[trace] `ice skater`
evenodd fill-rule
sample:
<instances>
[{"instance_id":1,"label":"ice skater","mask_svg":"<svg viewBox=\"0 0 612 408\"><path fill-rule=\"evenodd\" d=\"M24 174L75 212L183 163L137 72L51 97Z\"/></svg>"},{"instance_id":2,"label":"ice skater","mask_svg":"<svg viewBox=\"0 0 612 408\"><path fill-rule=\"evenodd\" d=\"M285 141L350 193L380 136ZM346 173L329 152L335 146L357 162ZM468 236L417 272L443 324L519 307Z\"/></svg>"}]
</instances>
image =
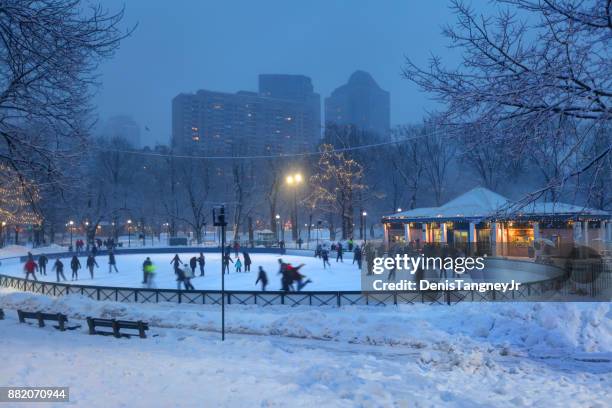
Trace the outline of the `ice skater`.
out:
<instances>
[{"instance_id":1,"label":"ice skater","mask_svg":"<svg viewBox=\"0 0 612 408\"><path fill-rule=\"evenodd\" d=\"M155 267L150 259L147 256L147 260L144 262L147 263L144 267L145 278L144 280L147 288L151 288L155 287L154 280L155 271Z\"/></svg>"},{"instance_id":2,"label":"ice skater","mask_svg":"<svg viewBox=\"0 0 612 408\"><path fill-rule=\"evenodd\" d=\"M118 272L118 270L116 266L116 259L114 254L111 250L109 253L108 265L109 263L109 274L112 273L113 268L117 274Z\"/></svg>"},{"instance_id":3,"label":"ice skater","mask_svg":"<svg viewBox=\"0 0 612 408\"><path fill-rule=\"evenodd\" d=\"M242 269L242 263L240 259L241 258L237 258L234 264L235 268L235 270L237 273L242 272L241 267Z\"/></svg>"},{"instance_id":4,"label":"ice skater","mask_svg":"<svg viewBox=\"0 0 612 408\"><path fill-rule=\"evenodd\" d=\"M324 269L326 269L326 265L330 267L331 267L331 265L329 261L329 253L327 249L322 249L321 254L322 262L323 260L323 265Z\"/></svg>"},{"instance_id":5,"label":"ice skater","mask_svg":"<svg viewBox=\"0 0 612 408\"><path fill-rule=\"evenodd\" d=\"M29 276L32 275L34 281L37 281L37 277L36 277L35 273L39 268L37 264L32 258L30 255L29 258L24 265L25 276L25 280L28 280Z\"/></svg>"},{"instance_id":6,"label":"ice skater","mask_svg":"<svg viewBox=\"0 0 612 408\"><path fill-rule=\"evenodd\" d=\"M200 273L200 277L205 276L205 257L201 251L198 258L198 262Z\"/></svg>"},{"instance_id":7,"label":"ice skater","mask_svg":"<svg viewBox=\"0 0 612 408\"><path fill-rule=\"evenodd\" d=\"M182 281L185 290L195 290L195 289L191 283L191 270L188 264L184 264L183 269L179 268L177 270L177 287L180 291L180 285Z\"/></svg>"},{"instance_id":8,"label":"ice skater","mask_svg":"<svg viewBox=\"0 0 612 408\"><path fill-rule=\"evenodd\" d=\"M86 262L86 266L88 269L90 273L91 279L94 279L94 265L97 269L99 267L96 261L94 256L91 254L90 254L87 259Z\"/></svg>"},{"instance_id":9,"label":"ice skater","mask_svg":"<svg viewBox=\"0 0 612 408\"><path fill-rule=\"evenodd\" d=\"M251 269L250 269L252 262L249 253L245 251L243 251L244 262L245 272L250 272Z\"/></svg>"},{"instance_id":10,"label":"ice skater","mask_svg":"<svg viewBox=\"0 0 612 408\"><path fill-rule=\"evenodd\" d=\"M65 281L67 280L64 275L63 272L64 266L60 259L58 257L55 262L53 268L56 272L57 282L60 282L60 275L64 282Z\"/></svg>"},{"instance_id":11,"label":"ice skater","mask_svg":"<svg viewBox=\"0 0 612 408\"><path fill-rule=\"evenodd\" d=\"M46 267L48 263L48 258L43 254L41 254L38 260L39 270L41 274L46 276Z\"/></svg>"},{"instance_id":12,"label":"ice skater","mask_svg":"<svg viewBox=\"0 0 612 408\"><path fill-rule=\"evenodd\" d=\"M266 290L266 287L268 283L268 278L266 273L260 265L259 268L258 277L255 283L257 285L260 281L261 283L261 290L264 291Z\"/></svg>"},{"instance_id":13,"label":"ice skater","mask_svg":"<svg viewBox=\"0 0 612 408\"><path fill-rule=\"evenodd\" d=\"M194 255L194 257L190 258L189 265L191 269L192 275L193 276L195 276L195 272L197 265L197 259Z\"/></svg>"},{"instance_id":14,"label":"ice skater","mask_svg":"<svg viewBox=\"0 0 612 408\"><path fill-rule=\"evenodd\" d=\"M146 258L142 265L143 277L142 285L143 284L147 284L148 278L148 273L147 271L149 266L152 265L152 260L151 262L150 257L146 257Z\"/></svg>"},{"instance_id":15,"label":"ice skater","mask_svg":"<svg viewBox=\"0 0 612 408\"><path fill-rule=\"evenodd\" d=\"M361 270L362 266L362 252L361 248L357 245L354 247L353 256L353 263L354 265L356 261L357 262L359 270Z\"/></svg>"},{"instance_id":16,"label":"ice skater","mask_svg":"<svg viewBox=\"0 0 612 408\"><path fill-rule=\"evenodd\" d=\"M339 242L336 248L337 252L337 256L336 261L337 263L339 261L343 263L343 248L341 243Z\"/></svg>"},{"instance_id":17,"label":"ice skater","mask_svg":"<svg viewBox=\"0 0 612 408\"><path fill-rule=\"evenodd\" d=\"M233 261L231 257L230 256L230 252L226 250L225 254L223 255L222 268L223 275L227 269L227 274L229 274L229 267L230 261L233 265Z\"/></svg>"},{"instance_id":18,"label":"ice skater","mask_svg":"<svg viewBox=\"0 0 612 408\"><path fill-rule=\"evenodd\" d=\"M74 255L71 260L70 266L71 266L72 273L71 280L78 280L78 270L82 267L80 262L77 256L75 255Z\"/></svg>"},{"instance_id":19,"label":"ice skater","mask_svg":"<svg viewBox=\"0 0 612 408\"><path fill-rule=\"evenodd\" d=\"M297 287L297 291L301 291L306 285L312 282L310 279L305 280L303 279L307 277L303 275L298 271L304 266L304 264L294 267L288 263L287 269L288 269L292 284L296 281Z\"/></svg>"},{"instance_id":20,"label":"ice skater","mask_svg":"<svg viewBox=\"0 0 612 408\"><path fill-rule=\"evenodd\" d=\"M175 274L177 269L180 269L182 262L178 254L175 254L175 255L171 261L170 263L173 265L175 272Z\"/></svg>"}]
</instances>

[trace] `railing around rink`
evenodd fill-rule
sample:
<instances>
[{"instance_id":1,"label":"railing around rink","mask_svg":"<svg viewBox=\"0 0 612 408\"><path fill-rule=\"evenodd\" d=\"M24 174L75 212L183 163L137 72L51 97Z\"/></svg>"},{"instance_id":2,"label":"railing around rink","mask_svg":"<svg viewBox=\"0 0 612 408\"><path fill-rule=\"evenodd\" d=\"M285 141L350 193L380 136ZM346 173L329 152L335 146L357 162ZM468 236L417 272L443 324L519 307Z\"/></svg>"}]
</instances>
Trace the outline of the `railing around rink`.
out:
<instances>
[{"instance_id":1,"label":"railing around rink","mask_svg":"<svg viewBox=\"0 0 612 408\"><path fill-rule=\"evenodd\" d=\"M491 290L480 292L476 290L444 291L383 292L341 291L308 291L298 292L225 290L225 300L227 304L271 306L276 305L299 306L331 306L338 307L350 305L369 305L430 304L444 304L451 305L466 301L475 302L532 300L552 300L555 295L567 295L567 282L562 276L557 278L525 283L517 290L506 292L499 290ZM97 286L60 283L28 280L12 276L0 275L0 286L17 290L57 297L72 295L80 295L94 300L130 303L153 303L166 302L188 304L221 305L221 290L185 290ZM589 297L583 300L593 299Z\"/></svg>"}]
</instances>

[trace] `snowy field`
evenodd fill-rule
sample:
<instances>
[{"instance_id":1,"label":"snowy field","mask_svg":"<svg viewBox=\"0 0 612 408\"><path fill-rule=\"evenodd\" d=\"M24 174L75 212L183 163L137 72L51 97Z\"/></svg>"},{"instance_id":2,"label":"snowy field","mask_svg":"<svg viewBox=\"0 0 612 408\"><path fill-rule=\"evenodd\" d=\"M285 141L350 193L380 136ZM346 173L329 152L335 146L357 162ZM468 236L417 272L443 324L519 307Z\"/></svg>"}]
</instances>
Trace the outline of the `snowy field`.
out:
<instances>
[{"instance_id":1,"label":"snowy field","mask_svg":"<svg viewBox=\"0 0 612 408\"><path fill-rule=\"evenodd\" d=\"M356 263L352 265L352 253L346 253L344 261L336 263L335 257L330 258L331 267L324 269L320 259L309 256L304 256L250 253L252 263L250 273L236 273L234 267L230 263L230 274L225 277L225 289L244 290L257 290L261 287L255 285L258 267L262 266L267 273L269 281L268 290L280 290L280 280L278 258L293 265L305 264L306 265L299 271L313 281L304 290L361 290L360 273ZM118 273L109 274L108 256L101 255L96 258L99 268L94 269L94 279L90 278L89 272L85 267L87 257L78 257L83 268L79 272L78 284L129 287L142 287L142 263L148 255L156 267L155 286L159 288L176 288L177 284L173 268L170 262L175 254L120 254L116 256ZM205 277L197 277L191 280L196 289L208 290L221 289L221 272L220 253L206 253ZM23 266L16 260L5 260L0 266L0 273L24 278ZM56 275L51 270L54 260L50 260L46 276L37 275L38 279L56 282ZM71 283L70 258L61 258L64 265L64 274ZM178 254L183 263L188 263L192 256L198 257L198 253ZM199 266L196 270L196 275L199 275ZM235 260L233 252L230 257ZM241 262L245 262L240 255Z\"/></svg>"},{"instance_id":2,"label":"snowy field","mask_svg":"<svg viewBox=\"0 0 612 408\"><path fill-rule=\"evenodd\" d=\"M0 382L4 385L38 386L43 385L69 386L73 405L92 407L210 406L231 407L437 407L607 407L612 396L612 311L609 303L589 304L522 303L518 304L460 304L452 307L419 305L395 307L291 308L229 306L226 317L229 332L225 344L219 341L220 308L204 305L149 304L135 305L93 301L79 296L52 298L0 289L0 306L7 312L7 319L0 322L0 349L4 358L0 370ZM15 308L68 313L71 323L83 323L85 315L147 320L151 326L148 339L121 339L87 335L85 328L64 332L17 323Z\"/></svg>"}]
</instances>

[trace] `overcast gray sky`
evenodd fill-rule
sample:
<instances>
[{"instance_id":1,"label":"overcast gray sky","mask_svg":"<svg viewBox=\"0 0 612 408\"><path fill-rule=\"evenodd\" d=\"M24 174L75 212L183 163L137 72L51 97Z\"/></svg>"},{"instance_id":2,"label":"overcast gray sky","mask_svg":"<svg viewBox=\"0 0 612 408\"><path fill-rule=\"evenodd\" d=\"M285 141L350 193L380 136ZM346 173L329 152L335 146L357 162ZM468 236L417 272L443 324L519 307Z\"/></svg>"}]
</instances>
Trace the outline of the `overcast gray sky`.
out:
<instances>
[{"instance_id":1,"label":"overcast gray sky","mask_svg":"<svg viewBox=\"0 0 612 408\"><path fill-rule=\"evenodd\" d=\"M441 26L453 20L446 1L371 0L314 0L302 1L272 0L201 0L161 1L130 0L125 3L126 11L125 26L139 24L132 37L125 40L115 57L101 67L102 86L95 99L100 120L118 114L130 114L143 127L148 125L150 132L141 131L143 142L148 145L156 141L167 143L170 137L171 99L178 93L206 89L233 92L240 90L256 90L258 73L282 73L303 74L311 77L316 90L324 99L332 90L345 82L353 71L360 69L370 72L381 87L391 93L391 124L419 121L427 110L436 106L413 85L400 76L405 55L425 63L431 51L453 62L441 33ZM116 0L105 0L103 6L119 9L125 2Z\"/></svg>"}]
</instances>

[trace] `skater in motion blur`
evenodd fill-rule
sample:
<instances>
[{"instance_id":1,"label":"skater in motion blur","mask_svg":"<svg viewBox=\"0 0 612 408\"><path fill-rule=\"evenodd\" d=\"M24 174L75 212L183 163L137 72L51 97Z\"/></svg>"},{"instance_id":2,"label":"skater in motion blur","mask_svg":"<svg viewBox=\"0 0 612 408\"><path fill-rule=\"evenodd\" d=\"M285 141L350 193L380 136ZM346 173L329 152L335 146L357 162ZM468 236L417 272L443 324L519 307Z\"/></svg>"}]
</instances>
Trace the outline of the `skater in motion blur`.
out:
<instances>
[{"instance_id":1,"label":"skater in motion blur","mask_svg":"<svg viewBox=\"0 0 612 408\"><path fill-rule=\"evenodd\" d=\"M86 262L86 266L88 269L90 273L91 279L94 279L94 265L97 269L99 267L96 261L94 256L91 254L90 254L87 259Z\"/></svg>"},{"instance_id":2,"label":"skater in motion blur","mask_svg":"<svg viewBox=\"0 0 612 408\"><path fill-rule=\"evenodd\" d=\"M278 274L282 275L281 276L281 290L287 292L295 290L292 285L292 276L291 272L289 268L289 264L284 263L282 259L278 260L280 268Z\"/></svg>"},{"instance_id":3,"label":"skater in motion blur","mask_svg":"<svg viewBox=\"0 0 612 408\"><path fill-rule=\"evenodd\" d=\"M65 281L67 280L64 275L63 273L64 265L58 257L55 262L53 268L56 272L57 282L60 282L60 275L64 282Z\"/></svg>"},{"instance_id":4,"label":"skater in motion blur","mask_svg":"<svg viewBox=\"0 0 612 408\"><path fill-rule=\"evenodd\" d=\"M41 254L38 259L39 270L41 274L46 276L46 267L48 263L48 258L43 254Z\"/></svg>"},{"instance_id":5,"label":"skater in motion blur","mask_svg":"<svg viewBox=\"0 0 612 408\"><path fill-rule=\"evenodd\" d=\"M321 257L323 261L323 266L325 270L326 266L326 265L330 267L331 267L331 265L329 261L329 253L327 249L322 249L321 253Z\"/></svg>"},{"instance_id":6,"label":"skater in motion blur","mask_svg":"<svg viewBox=\"0 0 612 408\"><path fill-rule=\"evenodd\" d=\"M195 289L190 281L191 270L188 264L184 264L182 270L179 266L176 271L177 275L177 289L180 291L182 282L185 290L193 290Z\"/></svg>"},{"instance_id":7,"label":"skater in motion blur","mask_svg":"<svg viewBox=\"0 0 612 408\"><path fill-rule=\"evenodd\" d=\"M305 276L298 271L305 265L301 264L294 268L291 264L287 264L288 274L291 280L291 287L294 281L297 285L297 291L301 291L306 285L312 282L310 279L304 280Z\"/></svg>"},{"instance_id":8,"label":"skater in motion blur","mask_svg":"<svg viewBox=\"0 0 612 408\"><path fill-rule=\"evenodd\" d=\"M29 276L32 275L34 281L37 281L37 277L36 277L35 273L38 269L38 265L37 264L33 259L30 253L28 259L24 265L24 270L26 275L24 280L28 280Z\"/></svg>"},{"instance_id":9,"label":"skater in motion blur","mask_svg":"<svg viewBox=\"0 0 612 408\"><path fill-rule=\"evenodd\" d=\"M341 243L339 242L337 245L336 249L337 251L337 255L336 262L341 261L339 262L343 262L343 247Z\"/></svg>"},{"instance_id":10,"label":"skater in motion blur","mask_svg":"<svg viewBox=\"0 0 612 408\"><path fill-rule=\"evenodd\" d=\"M200 276L205 276L205 257L201 251L197 260L199 267L200 272Z\"/></svg>"},{"instance_id":11,"label":"skater in motion blur","mask_svg":"<svg viewBox=\"0 0 612 408\"><path fill-rule=\"evenodd\" d=\"M72 273L71 280L78 280L78 270L82 267L79 260L76 255L74 255L71 260L71 267Z\"/></svg>"},{"instance_id":12,"label":"skater in motion blur","mask_svg":"<svg viewBox=\"0 0 612 408\"><path fill-rule=\"evenodd\" d=\"M149 257L148 259L148 256L146 261L145 259L145 264L144 269L145 277L144 281L147 288L152 288L156 285L154 285L154 281L155 267Z\"/></svg>"},{"instance_id":13,"label":"skater in motion blur","mask_svg":"<svg viewBox=\"0 0 612 408\"><path fill-rule=\"evenodd\" d=\"M178 254L175 254L175 255L171 261L170 263L173 265L175 272L175 274L177 270L180 269L182 262Z\"/></svg>"},{"instance_id":14,"label":"skater in motion blur","mask_svg":"<svg viewBox=\"0 0 612 408\"><path fill-rule=\"evenodd\" d=\"M243 251L244 265L245 269L244 267L245 272L250 272L251 269L250 269L252 262L249 254L247 251Z\"/></svg>"},{"instance_id":15,"label":"skater in motion blur","mask_svg":"<svg viewBox=\"0 0 612 408\"><path fill-rule=\"evenodd\" d=\"M152 260L151 262L150 257L146 257L146 258L142 265L143 277L142 284L147 284L148 277L148 273L147 270L148 266L152 265Z\"/></svg>"},{"instance_id":16,"label":"skater in motion blur","mask_svg":"<svg viewBox=\"0 0 612 408\"><path fill-rule=\"evenodd\" d=\"M114 253L111 250L109 253L109 258L108 262L109 266L109 274L112 273L113 268L117 274L118 272L118 270L116 266L116 261Z\"/></svg>"},{"instance_id":17,"label":"skater in motion blur","mask_svg":"<svg viewBox=\"0 0 612 408\"><path fill-rule=\"evenodd\" d=\"M241 267L242 269L242 263L240 259L241 258L237 258L234 264L235 268L235 270L238 274L238 272L242 272Z\"/></svg>"},{"instance_id":18,"label":"skater in motion blur","mask_svg":"<svg viewBox=\"0 0 612 408\"><path fill-rule=\"evenodd\" d=\"M257 285L260 281L261 283L261 290L264 291L266 290L266 287L268 283L268 278L266 273L260 265L259 268L258 277L255 283Z\"/></svg>"}]
</instances>

